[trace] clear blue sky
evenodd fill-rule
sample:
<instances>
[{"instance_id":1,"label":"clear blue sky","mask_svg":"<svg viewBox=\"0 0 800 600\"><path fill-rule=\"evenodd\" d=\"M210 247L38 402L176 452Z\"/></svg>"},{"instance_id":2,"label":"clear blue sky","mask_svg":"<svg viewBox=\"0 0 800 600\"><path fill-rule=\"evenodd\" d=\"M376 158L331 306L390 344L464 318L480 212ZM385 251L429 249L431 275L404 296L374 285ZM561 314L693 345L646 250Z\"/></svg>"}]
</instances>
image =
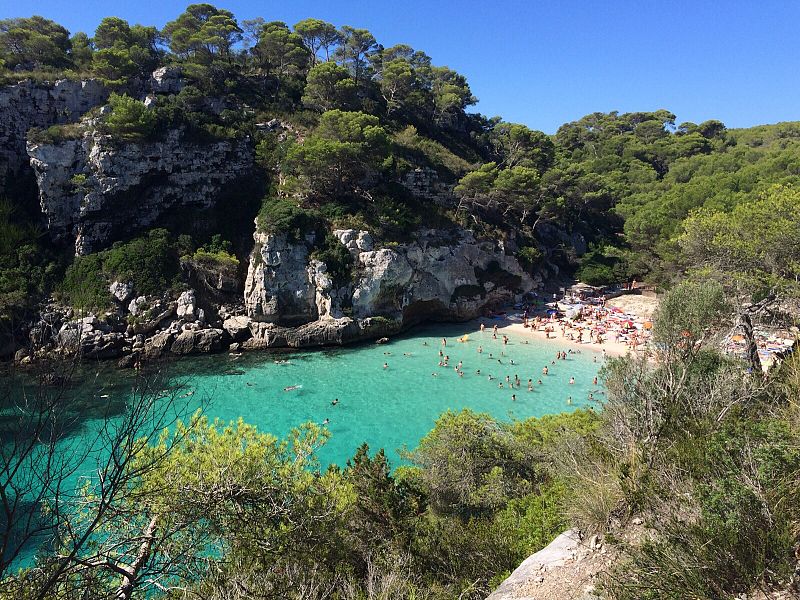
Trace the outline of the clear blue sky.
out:
<instances>
[{"instance_id":1,"label":"clear blue sky","mask_svg":"<svg viewBox=\"0 0 800 600\"><path fill-rule=\"evenodd\" d=\"M497 115L551 133L562 123L595 111L627 111L666 108L677 114L678 122L719 118L731 128L800 119L800 0L673 1L543 0L392 0L283 0L279 1L227 0L212 3L232 11L240 20L258 16L291 24L309 16L371 30L381 44L407 43L430 54L435 64L446 65L466 75L480 102L476 109L489 116ZM161 26L181 13L188 3L174 0L37 0L29 3L0 0L0 18L39 14L57 21L73 32L81 30L91 34L103 16L119 16L133 23Z\"/></svg>"}]
</instances>

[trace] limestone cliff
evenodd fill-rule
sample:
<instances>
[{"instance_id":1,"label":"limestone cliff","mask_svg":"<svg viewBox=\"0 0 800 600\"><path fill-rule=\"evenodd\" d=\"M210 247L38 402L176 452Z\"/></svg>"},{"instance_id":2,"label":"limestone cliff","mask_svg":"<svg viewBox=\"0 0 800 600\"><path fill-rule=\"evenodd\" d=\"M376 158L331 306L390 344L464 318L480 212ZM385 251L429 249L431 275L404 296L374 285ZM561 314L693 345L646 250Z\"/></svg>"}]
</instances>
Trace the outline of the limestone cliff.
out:
<instances>
[{"instance_id":1,"label":"limestone cliff","mask_svg":"<svg viewBox=\"0 0 800 600\"><path fill-rule=\"evenodd\" d=\"M313 234L296 241L289 240L285 234L272 235L257 230L245 287L245 305L256 346L260 338L267 345L309 345L335 343L401 329L426 319L465 320L479 315L485 307L511 301L534 287L535 283L514 258L506 253L502 243L476 240L469 230L446 231L426 229L416 232L413 241L375 249L373 240L367 231L337 230L333 233L353 256L355 267L352 280L336 285L328 275L326 264L311 258L315 240ZM378 323L383 323L386 331L375 328ZM286 332L291 326L301 331ZM314 339L313 331L319 332L319 339Z\"/></svg>"},{"instance_id":2,"label":"limestone cliff","mask_svg":"<svg viewBox=\"0 0 800 600\"><path fill-rule=\"evenodd\" d=\"M52 125L75 122L90 109L104 103L108 96L108 91L96 80L78 81L60 80L52 84L39 84L28 81L24 81L17 85L0 88L0 182L8 175L14 175L29 164L26 149L27 132L33 127L46 128Z\"/></svg>"},{"instance_id":3,"label":"limestone cliff","mask_svg":"<svg viewBox=\"0 0 800 600\"><path fill-rule=\"evenodd\" d=\"M248 139L198 143L185 140L181 130L169 130L160 142L116 144L109 136L90 131L81 139L48 144L28 142L27 151L38 182L40 203L52 237L56 239L74 239L76 254L85 254L102 249L121 237L156 224L160 217L171 210L187 208L207 208L211 206L226 184L251 171L253 153Z\"/></svg>"}]
</instances>

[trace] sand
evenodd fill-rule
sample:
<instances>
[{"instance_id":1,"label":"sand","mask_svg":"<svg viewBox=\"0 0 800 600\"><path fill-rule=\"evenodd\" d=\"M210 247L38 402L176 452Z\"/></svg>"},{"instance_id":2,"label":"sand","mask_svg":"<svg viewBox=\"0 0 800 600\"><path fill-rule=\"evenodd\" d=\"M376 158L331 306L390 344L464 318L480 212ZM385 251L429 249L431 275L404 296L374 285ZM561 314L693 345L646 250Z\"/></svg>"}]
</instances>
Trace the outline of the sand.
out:
<instances>
[{"instance_id":1,"label":"sand","mask_svg":"<svg viewBox=\"0 0 800 600\"><path fill-rule=\"evenodd\" d=\"M623 356L634 351L626 342L615 342L609 339L605 340L600 344L587 341L579 343L561 335L561 330L559 324L554 324L555 331L550 333L548 338L546 332L524 327L521 319L517 314L498 321L494 320L481 319L489 329L496 322L501 332L510 337L521 336L549 342L556 350L569 349L579 349L602 353L604 349L606 354L610 356ZM634 294L628 294L611 299L606 302L607 306L617 307L627 314L634 315L643 321L651 319L654 312L658 305L658 299ZM637 351L641 351L641 345Z\"/></svg>"},{"instance_id":2,"label":"sand","mask_svg":"<svg viewBox=\"0 0 800 600\"><path fill-rule=\"evenodd\" d=\"M628 294L607 300L606 305L619 308L625 312L630 314L634 314L645 319L651 319L659 302L657 298L632 294Z\"/></svg>"}]
</instances>

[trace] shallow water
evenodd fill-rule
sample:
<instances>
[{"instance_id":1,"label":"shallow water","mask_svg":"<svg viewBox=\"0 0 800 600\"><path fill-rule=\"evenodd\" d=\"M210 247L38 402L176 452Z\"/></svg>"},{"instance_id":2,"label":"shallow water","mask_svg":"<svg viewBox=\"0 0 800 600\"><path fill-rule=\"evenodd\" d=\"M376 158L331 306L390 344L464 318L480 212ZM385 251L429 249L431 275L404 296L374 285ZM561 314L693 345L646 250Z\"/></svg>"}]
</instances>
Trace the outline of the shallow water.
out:
<instances>
[{"instance_id":1,"label":"shallow water","mask_svg":"<svg viewBox=\"0 0 800 600\"><path fill-rule=\"evenodd\" d=\"M169 383L186 386L181 392L190 394L179 401L185 417L201 406L207 416L229 421L241 418L262 430L283 438L292 428L309 421L321 424L327 419L331 438L318 454L322 467L332 463L343 465L365 441L373 451L383 447L393 467L403 463L398 451L405 447L413 449L444 411L468 408L508 421L590 407L597 408L604 392L592 382L602 365L602 356L587 350L551 364L560 345L513 334L505 347L500 336L494 341L490 329L482 333L462 324L424 326L382 345L372 344L308 352L271 352L186 358L167 365ZM131 371L118 371L110 364L85 365L80 383L68 393L77 402L70 413L71 435L60 444L65 456L75 456L75 469L64 489L77 489L85 477L91 477L104 457L102 450L85 455L86 446L102 428L106 418L124 409L135 377ZM23 551L17 564L30 565L37 547L34 539ZM521 378L522 388L508 389L505 376ZM449 357L449 368L438 367L440 349ZM456 340L465 333L471 334L465 344ZM454 369L463 360L463 378ZM533 379L533 392L527 392L527 379ZM549 376L541 375L543 366L549 367Z\"/></svg>"},{"instance_id":2,"label":"shallow water","mask_svg":"<svg viewBox=\"0 0 800 600\"><path fill-rule=\"evenodd\" d=\"M425 326L382 345L373 344L315 352L245 354L238 358L226 355L199 358L178 363L174 374L187 378L198 407L202 397L212 398L204 408L207 415L228 420L240 418L280 437L307 420L322 424L326 418L332 437L320 453L321 462L343 464L363 441L373 449L384 448L393 466L400 462L397 451L404 446L414 448L444 411L468 408L505 420L522 419L597 405L588 394L602 400L600 386L591 383L603 362L597 353L584 351L552 364L558 344L512 336L505 348L500 337L493 341L491 331L471 331L463 325ZM522 388L508 389L504 376L521 378ZM438 367L440 349L449 357L450 368ZM469 331L470 341L460 344L456 339ZM454 367L463 360L463 378L457 374ZM533 379L534 392L527 392L527 379ZM545 364L551 369L548 377L540 375ZM447 347L441 346L441 337L447 337ZM301 387L284 392L289 385ZM338 397L338 405L331 404Z\"/></svg>"}]
</instances>

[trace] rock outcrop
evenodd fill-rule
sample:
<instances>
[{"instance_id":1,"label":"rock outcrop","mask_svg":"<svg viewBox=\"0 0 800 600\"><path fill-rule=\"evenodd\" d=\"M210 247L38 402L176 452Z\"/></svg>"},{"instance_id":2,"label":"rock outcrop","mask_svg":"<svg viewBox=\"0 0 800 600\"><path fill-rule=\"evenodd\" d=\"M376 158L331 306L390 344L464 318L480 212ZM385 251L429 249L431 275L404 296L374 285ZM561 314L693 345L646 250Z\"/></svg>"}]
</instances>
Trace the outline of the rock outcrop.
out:
<instances>
[{"instance_id":1,"label":"rock outcrop","mask_svg":"<svg viewBox=\"0 0 800 600\"><path fill-rule=\"evenodd\" d=\"M523 271L515 258L506 254L502 243L476 240L470 231L421 230L413 241L388 248L373 249L375 243L367 231L337 230L333 234L351 252L355 265L354 280L335 283L327 274L327 265L311 258L315 242L313 234L301 240L291 240L284 234L272 235L257 231L245 287L245 306L249 317L254 321L253 338L246 346L294 346L337 343L390 333L426 319L465 320L478 316L486 306L502 304L534 288L535 282ZM364 324L378 316L387 327L369 329Z\"/></svg>"},{"instance_id":2,"label":"rock outcrop","mask_svg":"<svg viewBox=\"0 0 800 600\"><path fill-rule=\"evenodd\" d=\"M46 128L52 125L76 122L89 110L104 103L110 92L96 80L79 81L61 80L51 84L38 84L31 81L26 81L0 89L0 182L8 175L14 175L29 164L26 151L27 132L33 127Z\"/></svg>"},{"instance_id":3,"label":"rock outcrop","mask_svg":"<svg viewBox=\"0 0 800 600\"><path fill-rule=\"evenodd\" d=\"M68 140L54 144L28 143L27 149L37 180L42 210L46 217L51 235L56 239L74 239L76 254L85 254L102 249L114 240L153 225L167 212L192 208L208 208L217 200L225 185L250 172L253 156L250 140L226 140L200 144L186 140L180 130L169 130L161 142L116 144L111 137L94 132L87 133L81 140Z\"/></svg>"},{"instance_id":4,"label":"rock outcrop","mask_svg":"<svg viewBox=\"0 0 800 600\"><path fill-rule=\"evenodd\" d=\"M607 568L612 556L607 554L597 535L586 541L577 529L570 529L557 536L547 547L529 556L486 600L548 600L552 598L568 598L578 600L598 600L595 590L598 574Z\"/></svg>"}]
</instances>

